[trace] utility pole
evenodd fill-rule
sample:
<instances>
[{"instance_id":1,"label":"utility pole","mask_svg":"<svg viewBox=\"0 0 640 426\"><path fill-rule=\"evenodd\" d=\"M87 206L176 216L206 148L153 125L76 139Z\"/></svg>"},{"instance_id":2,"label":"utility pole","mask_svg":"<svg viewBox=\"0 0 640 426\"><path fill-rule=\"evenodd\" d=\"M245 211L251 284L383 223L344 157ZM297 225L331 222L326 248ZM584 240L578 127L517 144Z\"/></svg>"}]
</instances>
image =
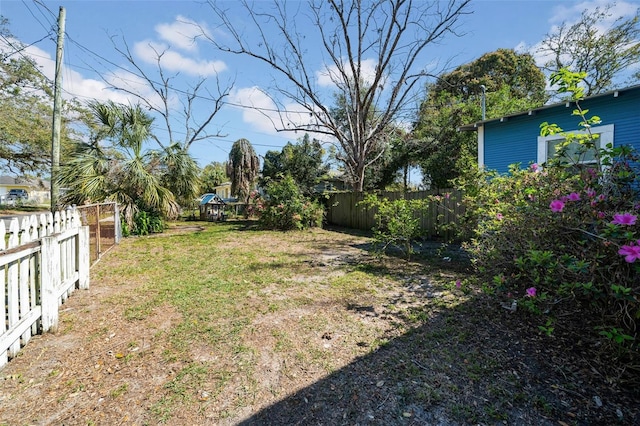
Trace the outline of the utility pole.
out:
<instances>
[{"instance_id":1,"label":"utility pole","mask_svg":"<svg viewBox=\"0 0 640 426\"><path fill-rule=\"evenodd\" d=\"M51 211L54 212L59 209L59 180L61 133L62 87L62 77L61 68L63 60L63 49L65 26L65 17L66 13L64 7L59 8L57 45L56 54L54 98L52 141L51 162L51 178L50 182L51 190Z\"/></svg>"}]
</instances>

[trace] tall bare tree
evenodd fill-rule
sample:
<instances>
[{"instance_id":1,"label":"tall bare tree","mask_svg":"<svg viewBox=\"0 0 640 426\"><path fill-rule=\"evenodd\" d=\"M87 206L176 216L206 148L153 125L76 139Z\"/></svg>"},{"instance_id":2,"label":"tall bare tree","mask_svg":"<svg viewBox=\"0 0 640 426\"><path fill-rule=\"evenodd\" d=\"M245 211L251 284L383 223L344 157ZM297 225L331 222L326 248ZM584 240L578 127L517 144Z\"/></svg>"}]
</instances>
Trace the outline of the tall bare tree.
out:
<instances>
[{"instance_id":1,"label":"tall bare tree","mask_svg":"<svg viewBox=\"0 0 640 426\"><path fill-rule=\"evenodd\" d=\"M447 34L455 34L458 20L466 11L470 0L374 0L310 0L305 9L299 1L274 1L270 4L242 1L247 16L238 27L220 4L210 0L209 5L229 37L214 38L204 34L218 48L225 52L248 56L266 64L276 71L278 79L273 89L285 99L273 99L278 107L279 121L276 125L277 131L300 130L331 136L344 156L342 160L346 169L352 172L355 190L363 190L365 170L378 156L380 141L386 139L388 128L396 121L402 119L403 107L414 101L416 93L422 86L419 82L431 74L425 68L430 61L424 55L426 47L440 40ZM345 115L346 123L339 122L330 109L335 91L344 97L349 113ZM292 100L308 113L308 121L294 120L283 105ZM329 79L335 88L326 95L320 88L319 78Z\"/></svg>"},{"instance_id":2,"label":"tall bare tree","mask_svg":"<svg viewBox=\"0 0 640 426\"><path fill-rule=\"evenodd\" d=\"M574 72L584 72L588 75L583 80L585 87L585 95L594 95L611 89L622 72L640 62L640 9L636 9L635 15L629 18L619 17L607 28L603 28L604 24L612 18L612 5L607 5L602 8L599 7L592 11L585 10L575 24L562 23L554 32L547 34L538 49L538 53L549 57L543 68L546 72L550 73L566 68Z\"/></svg>"},{"instance_id":3,"label":"tall bare tree","mask_svg":"<svg viewBox=\"0 0 640 426\"><path fill-rule=\"evenodd\" d=\"M209 125L224 104L224 100L229 94L234 84L231 80L223 84L217 76L215 80L216 92L212 93L205 84L208 80L204 78L195 79L192 85L187 89L180 89L173 86L174 75L168 75L162 64L163 57L169 52L169 48L159 50L153 46L148 47L154 51L156 72L149 73L133 55L125 39L120 45L113 41L114 48L133 68L137 77L141 78L157 97L153 98L123 81L119 85L111 80L104 79L113 89L126 93L135 97L147 108L161 117L164 127L168 135L168 140L162 140L156 133L151 136L163 149L177 143L183 150L188 151L190 146L196 141L223 136L218 130L213 134L208 132ZM209 111L200 119L194 119L194 111L198 105L198 111ZM174 108L173 102L177 98L180 102L182 108Z\"/></svg>"}]
</instances>

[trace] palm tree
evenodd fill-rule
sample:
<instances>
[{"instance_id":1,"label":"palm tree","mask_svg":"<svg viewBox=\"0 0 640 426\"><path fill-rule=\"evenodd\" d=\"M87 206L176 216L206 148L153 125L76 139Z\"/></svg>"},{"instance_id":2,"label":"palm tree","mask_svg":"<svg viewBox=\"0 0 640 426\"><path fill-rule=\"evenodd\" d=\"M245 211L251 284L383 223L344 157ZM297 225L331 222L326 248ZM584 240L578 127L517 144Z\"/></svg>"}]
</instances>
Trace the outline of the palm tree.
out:
<instances>
[{"instance_id":1,"label":"palm tree","mask_svg":"<svg viewBox=\"0 0 640 426\"><path fill-rule=\"evenodd\" d=\"M197 163L184 146L179 143L175 143L154 154L159 165L158 171L162 185L170 189L175 196L178 203L182 206L192 206L200 194L201 180L201 173L200 168Z\"/></svg>"},{"instance_id":2,"label":"palm tree","mask_svg":"<svg viewBox=\"0 0 640 426\"><path fill-rule=\"evenodd\" d=\"M227 173L231 180L231 193L235 195L244 202L248 202L249 194L258 175L260 166L258 157L249 141L243 138L236 141L232 146L229 156L229 161L227 165Z\"/></svg>"},{"instance_id":3,"label":"palm tree","mask_svg":"<svg viewBox=\"0 0 640 426\"><path fill-rule=\"evenodd\" d=\"M66 204L92 202L115 201L123 207L123 214L126 222L133 230L135 214L140 210L155 211L168 218L177 217L179 207L171 190L164 186L154 170L157 165L157 153L143 151L144 142L150 137L153 119L138 106L128 106L110 102L104 103L94 102L89 104L97 130L93 136L91 142L78 144L74 154L68 162L62 166L59 185L67 190L62 199ZM104 140L107 144L101 145Z\"/></svg>"}]
</instances>

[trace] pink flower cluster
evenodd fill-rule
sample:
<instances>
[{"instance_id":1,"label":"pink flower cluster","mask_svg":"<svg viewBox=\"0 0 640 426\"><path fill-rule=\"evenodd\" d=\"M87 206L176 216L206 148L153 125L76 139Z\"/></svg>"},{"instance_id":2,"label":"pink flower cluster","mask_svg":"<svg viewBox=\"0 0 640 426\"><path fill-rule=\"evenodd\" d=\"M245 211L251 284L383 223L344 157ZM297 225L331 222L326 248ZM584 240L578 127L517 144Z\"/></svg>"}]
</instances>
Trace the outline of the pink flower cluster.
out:
<instances>
[{"instance_id":1,"label":"pink flower cluster","mask_svg":"<svg viewBox=\"0 0 640 426\"><path fill-rule=\"evenodd\" d=\"M637 216L629 213L624 213L622 214L615 214L613 219L612 224L620 225L624 225L631 226L635 224L637 219Z\"/></svg>"},{"instance_id":2,"label":"pink flower cluster","mask_svg":"<svg viewBox=\"0 0 640 426\"><path fill-rule=\"evenodd\" d=\"M566 196L566 200L573 201L578 201L581 199L579 194L575 192L573 192Z\"/></svg>"},{"instance_id":3,"label":"pink flower cluster","mask_svg":"<svg viewBox=\"0 0 640 426\"><path fill-rule=\"evenodd\" d=\"M553 200L550 204L550 208L552 212L562 212L565 206L565 203L561 200Z\"/></svg>"},{"instance_id":4,"label":"pink flower cluster","mask_svg":"<svg viewBox=\"0 0 640 426\"><path fill-rule=\"evenodd\" d=\"M640 259L640 240L635 241L637 242L632 242L628 245L624 245L619 249L618 254L625 256L625 262L632 263Z\"/></svg>"},{"instance_id":5,"label":"pink flower cluster","mask_svg":"<svg viewBox=\"0 0 640 426\"><path fill-rule=\"evenodd\" d=\"M576 202L581 200L580 194L576 192L573 192L568 195L563 196L558 199L552 201L549 206L552 212L562 212L566 204L564 204L568 201Z\"/></svg>"}]
</instances>

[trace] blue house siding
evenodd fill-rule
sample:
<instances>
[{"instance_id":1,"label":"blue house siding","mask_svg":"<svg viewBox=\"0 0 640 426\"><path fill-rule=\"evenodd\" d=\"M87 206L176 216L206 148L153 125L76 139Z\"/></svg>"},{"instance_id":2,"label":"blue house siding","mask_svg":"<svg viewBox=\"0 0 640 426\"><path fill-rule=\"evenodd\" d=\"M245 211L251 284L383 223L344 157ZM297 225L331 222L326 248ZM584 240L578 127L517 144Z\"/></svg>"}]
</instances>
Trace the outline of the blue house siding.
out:
<instances>
[{"instance_id":1,"label":"blue house siding","mask_svg":"<svg viewBox=\"0 0 640 426\"><path fill-rule=\"evenodd\" d=\"M510 164L520 163L524 168L531 162L535 162L537 151L537 136L539 132L539 121L527 116L514 119L507 127L502 123L488 123L485 127L485 168L489 170L495 170L501 173L506 173Z\"/></svg>"},{"instance_id":2,"label":"blue house siding","mask_svg":"<svg viewBox=\"0 0 640 426\"><path fill-rule=\"evenodd\" d=\"M580 117L571 115L576 106L574 102L568 107L563 103L519 114L512 115L502 119L490 120L474 125L484 127L483 137L484 147L484 168L491 170L495 170L501 173L506 173L510 164L520 163L522 167L537 161L537 141L540 134L540 124L546 122L558 124L566 132L579 130ZM580 104L583 109L588 109L587 117L598 115L602 120L602 125L614 124L614 142L615 146L624 145L631 145L640 152L640 85L632 88L619 90L617 98L613 92L585 99ZM466 126L463 130L471 130L472 126Z\"/></svg>"}]
</instances>

